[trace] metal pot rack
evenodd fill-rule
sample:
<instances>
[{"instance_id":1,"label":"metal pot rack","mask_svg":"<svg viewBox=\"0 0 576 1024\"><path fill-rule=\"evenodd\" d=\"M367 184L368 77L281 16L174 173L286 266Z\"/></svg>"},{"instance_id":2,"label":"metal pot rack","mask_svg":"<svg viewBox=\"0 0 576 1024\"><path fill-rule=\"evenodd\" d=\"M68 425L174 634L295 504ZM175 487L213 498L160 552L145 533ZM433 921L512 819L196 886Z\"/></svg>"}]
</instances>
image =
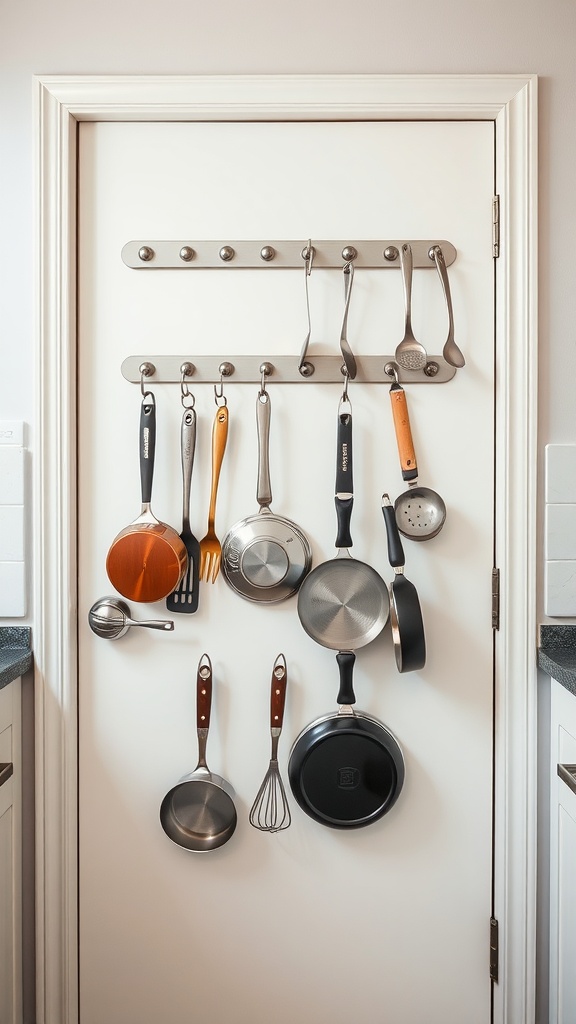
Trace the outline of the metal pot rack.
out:
<instances>
[{"instance_id":1,"label":"metal pot rack","mask_svg":"<svg viewBox=\"0 0 576 1024\"><path fill-rule=\"evenodd\" d=\"M123 246L121 254L125 266L136 270L173 269L185 270L278 269L306 269L309 276L311 270L310 255L312 251L314 269L344 269L348 266L358 269L388 269L401 267L400 250L405 240L369 240L350 242L323 240L304 243L294 240L268 242L253 240L247 241L133 240ZM179 383L185 378L196 383L221 384L224 379L236 383L252 383L264 379L280 383L343 383L347 372L341 355L317 355L310 353L303 365L295 354L270 357L259 355L184 355L162 356L137 355L126 357L120 370L127 381L142 384L143 379L156 383ZM430 355L422 368L416 370L398 366L394 354L374 356L355 356L356 370L355 381L362 383L389 383L396 378L401 383L445 383L455 376L457 369L440 355ZM446 267L456 260L456 248L446 240L430 239L410 241L414 269L435 269L434 248L440 246Z\"/></svg>"}]
</instances>

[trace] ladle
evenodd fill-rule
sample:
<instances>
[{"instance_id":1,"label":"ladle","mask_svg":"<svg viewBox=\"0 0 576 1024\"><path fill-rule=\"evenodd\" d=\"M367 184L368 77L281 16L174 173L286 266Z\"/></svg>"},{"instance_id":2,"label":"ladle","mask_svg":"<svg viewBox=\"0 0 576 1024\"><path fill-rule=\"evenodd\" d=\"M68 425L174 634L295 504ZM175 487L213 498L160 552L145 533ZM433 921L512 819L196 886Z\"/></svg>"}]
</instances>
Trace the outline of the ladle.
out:
<instances>
[{"instance_id":1,"label":"ladle","mask_svg":"<svg viewBox=\"0 0 576 1024\"><path fill-rule=\"evenodd\" d=\"M416 541L424 541L435 537L443 527L446 517L446 507L443 499L438 493L430 488L418 485L418 470L412 437L405 392L398 379L397 369L391 364L394 381L389 390L403 481L408 483L408 489L402 492L395 501L395 510L398 529L403 536Z\"/></svg>"},{"instance_id":2,"label":"ladle","mask_svg":"<svg viewBox=\"0 0 576 1024\"><path fill-rule=\"evenodd\" d=\"M100 598L94 603L88 614L89 625L93 632L101 638L114 640L123 636L127 633L131 626L138 626L165 631L172 631L175 623L171 620L151 620L141 621L133 620L130 616L130 609L127 603L120 599L112 597Z\"/></svg>"},{"instance_id":3,"label":"ladle","mask_svg":"<svg viewBox=\"0 0 576 1024\"><path fill-rule=\"evenodd\" d=\"M456 368L462 368L465 364L465 358L454 338L454 320L449 281L445 262L441 247L437 245L430 250L430 254L434 260L442 285L447 308L449 324L448 333L442 354L444 359Z\"/></svg>"}]
</instances>

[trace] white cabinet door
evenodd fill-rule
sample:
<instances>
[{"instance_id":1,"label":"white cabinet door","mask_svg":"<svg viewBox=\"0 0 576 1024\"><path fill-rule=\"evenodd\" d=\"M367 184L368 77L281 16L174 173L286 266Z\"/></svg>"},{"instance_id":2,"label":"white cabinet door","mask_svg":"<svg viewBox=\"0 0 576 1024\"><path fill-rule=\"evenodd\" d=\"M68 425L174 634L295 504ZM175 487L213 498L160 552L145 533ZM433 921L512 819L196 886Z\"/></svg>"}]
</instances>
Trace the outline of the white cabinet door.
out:
<instances>
[{"instance_id":1,"label":"white cabinet door","mask_svg":"<svg viewBox=\"0 0 576 1024\"><path fill-rule=\"evenodd\" d=\"M21 863L22 850L21 819L20 680L16 679L0 690L0 766L5 769L0 779L0 1019L3 1024L22 1024L22 900Z\"/></svg>"},{"instance_id":2,"label":"white cabinet door","mask_svg":"<svg viewBox=\"0 0 576 1024\"><path fill-rule=\"evenodd\" d=\"M79 157L79 743L81 1024L178 1024L187 1019L216 1024L293 1024L295 1020L388 1021L398 1024L488 1024L490 1017L488 962L491 881L492 687L491 577L493 544L493 270L491 238L494 153L493 126L487 123L81 123ZM285 777L291 741L308 722L336 709L338 681L334 653L311 642L298 622L295 599L271 607L243 601L222 580L202 586L197 614L176 616L173 634L134 629L115 643L94 637L86 622L91 603L111 591L104 566L112 538L140 512L138 461L139 388L122 378L120 364L128 355L234 355L299 353L306 328L303 271L129 270L119 258L130 239L313 239L446 238L459 252L450 270L457 334L468 363L451 383L413 386L408 395L421 482L440 491L449 512L443 532L427 543L405 542L406 574L418 587L426 625L428 660L421 673L397 674L389 629L358 654L355 679L358 706L389 726L404 750L407 782L393 811L365 830L335 831L312 822L294 804L291 829L271 837L250 827L247 814L269 760L268 704L271 667L278 653L285 653L290 681L279 763ZM300 524L311 539L315 564L335 554L334 477L338 386L270 384L273 508ZM208 755L210 767L230 780L237 792L238 827L229 844L207 855L190 854L170 843L159 825L160 800L197 759L194 701L196 667L204 650L213 658L215 691ZM403 490L386 386L350 384L354 416L355 503L352 523L353 553L392 579L379 500ZM231 427L217 506L218 533L257 509L255 404L259 382L225 385ZM393 270L356 272L347 337L358 354L392 354L404 331L401 274ZM152 508L160 519L180 527L179 386L157 385L158 434ZM312 270L312 351L336 354L344 306L343 275L335 270ZM198 439L192 486L192 527L199 538L206 529L214 397L211 385L195 386ZM413 326L430 353L441 353L448 324L437 273L432 269L415 272ZM131 608L137 618L168 615L162 603Z\"/></svg>"},{"instance_id":3,"label":"white cabinet door","mask_svg":"<svg viewBox=\"0 0 576 1024\"><path fill-rule=\"evenodd\" d=\"M552 679L551 718L550 837L550 1024L571 1024L576 1018L576 980L573 967L573 958L576 939L576 794L569 784L570 775L561 777L558 772L559 764L565 771L576 764L576 698L559 683Z\"/></svg>"}]
</instances>

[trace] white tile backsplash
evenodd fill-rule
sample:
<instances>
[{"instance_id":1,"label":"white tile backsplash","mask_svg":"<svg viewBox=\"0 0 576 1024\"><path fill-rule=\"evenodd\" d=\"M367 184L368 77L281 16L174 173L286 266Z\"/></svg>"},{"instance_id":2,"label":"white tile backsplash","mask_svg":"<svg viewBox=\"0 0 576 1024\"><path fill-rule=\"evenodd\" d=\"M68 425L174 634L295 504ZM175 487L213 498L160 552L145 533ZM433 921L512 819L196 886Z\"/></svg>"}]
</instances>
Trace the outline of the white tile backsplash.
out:
<instances>
[{"instance_id":1,"label":"white tile backsplash","mask_svg":"<svg viewBox=\"0 0 576 1024\"><path fill-rule=\"evenodd\" d=\"M26 613L25 563L21 561L0 561L0 617L23 617Z\"/></svg>"},{"instance_id":2,"label":"white tile backsplash","mask_svg":"<svg viewBox=\"0 0 576 1024\"><path fill-rule=\"evenodd\" d=\"M22 505L24 501L24 471L25 449L19 446L5 445L0 445L0 505Z\"/></svg>"},{"instance_id":3,"label":"white tile backsplash","mask_svg":"<svg viewBox=\"0 0 576 1024\"><path fill-rule=\"evenodd\" d=\"M24 505L0 505L0 561L24 561Z\"/></svg>"},{"instance_id":4,"label":"white tile backsplash","mask_svg":"<svg viewBox=\"0 0 576 1024\"><path fill-rule=\"evenodd\" d=\"M561 559L576 560L576 504L547 504L545 511L545 557L549 560L557 560Z\"/></svg>"},{"instance_id":5,"label":"white tile backsplash","mask_svg":"<svg viewBox=\"0 0 576 1024\"><path fill-rule=\"evenodd\" d=\"M545 446L545 502L550 503L576 503L576 445L566 444L550 444Z\"/></svg>"}]
</instances>

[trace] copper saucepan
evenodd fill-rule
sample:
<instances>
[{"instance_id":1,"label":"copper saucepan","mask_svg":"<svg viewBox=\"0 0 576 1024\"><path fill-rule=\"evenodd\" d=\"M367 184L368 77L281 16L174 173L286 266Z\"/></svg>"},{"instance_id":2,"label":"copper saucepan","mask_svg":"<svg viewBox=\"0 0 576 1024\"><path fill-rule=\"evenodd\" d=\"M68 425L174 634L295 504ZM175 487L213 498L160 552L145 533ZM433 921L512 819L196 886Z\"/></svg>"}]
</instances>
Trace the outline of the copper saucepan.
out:
<instances>
[{"instance_id":1,"label":"copper saucepan","mask_svg":"<svg viewBox=\"0 0 576 1024\"><path fill-rule=\"evenodd\" d=\"M153 515L150 507L154 465L156 430L156 415L154 395L147 391L142 398L140 421L140 469L142 508L140 516L118 534L110 547L106 561L106 568L109 579L118 592L127 599L138 602L153 602L164 599L176 589L187 566L187 553L185 545L176 531L168 525L161 522Z\"/></svg>"}]
</instances>

